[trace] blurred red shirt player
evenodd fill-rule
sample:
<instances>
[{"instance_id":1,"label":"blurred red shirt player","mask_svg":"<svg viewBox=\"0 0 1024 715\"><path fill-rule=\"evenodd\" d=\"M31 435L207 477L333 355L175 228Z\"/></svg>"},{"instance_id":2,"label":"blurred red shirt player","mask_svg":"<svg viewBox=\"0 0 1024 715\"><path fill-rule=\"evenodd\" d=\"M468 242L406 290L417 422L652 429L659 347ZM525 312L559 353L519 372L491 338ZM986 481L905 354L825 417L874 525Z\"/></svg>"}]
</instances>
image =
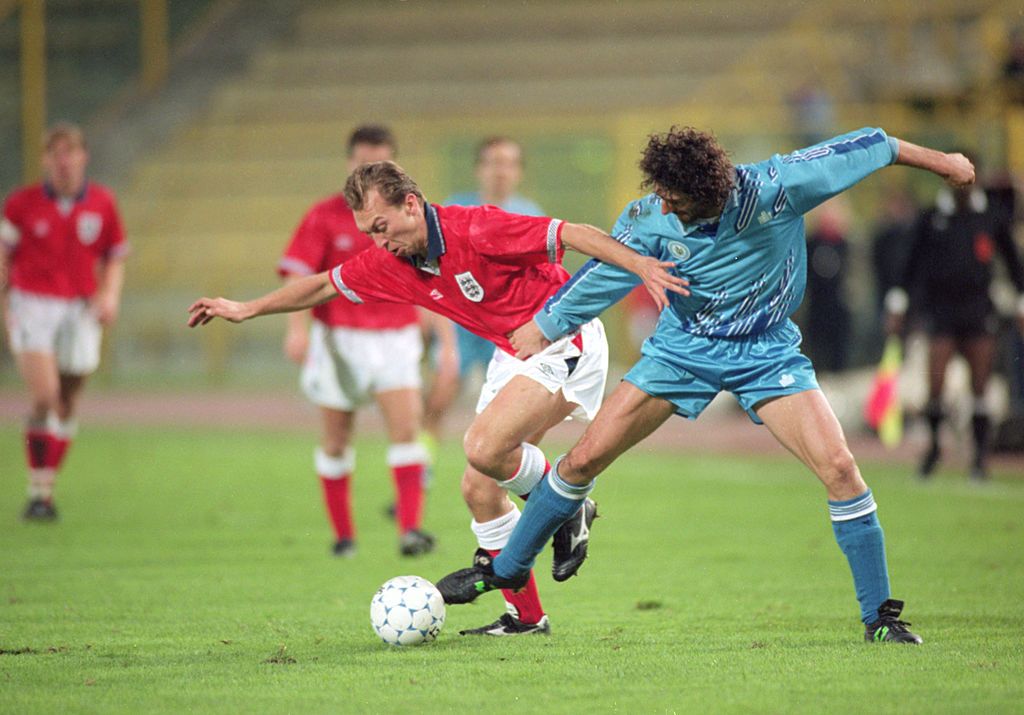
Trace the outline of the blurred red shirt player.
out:
<instances>
[{"instance_id":1,"label":"blurred red shirt player","mask_svg":"<svg viewBox=\"0 0 1024 715\"><path fill-rule=\"evenodd\" d=\"M0 223L0 285L5 292L7 338L20 373L28 389L31 405L25 436L29 472L28 501L23 518L42 521L53 520L58 516L53 502L54 482L75 432L76 401L87 376L98 367L102 330L117 318L123 281L123 260L128 248L112 191L86 179L88 153L84 136L79 127L61 122L49 129L44 136L43 164L45 181L16 190L6 198Z\"/></svg>"},{"instance_id":2,"label":"blurred red shirt player","mask_svg":"<svg viewBox=\"0 0 1024 715\"><path fill-rule=\"evenodd\" d=\"M416 308L410 305L355 305L347 301L334 301L289 316L284 348L289 359L302 364L301 387L308 398L321 409L322 439L314 457L327 512L335 534L334 555L353 556L355 547L355 530L351 507L350 482L355 466L355 453L350 444L356 409L372 400L378 404L386 424L389 442L387 461L394 478L400 553L411 557L433 549L433 537L421 530L427 453L418 440L422 414L420 363L423 343ZM315 204L303 218L278 265L278 273L288 281L321 272L346 261L374 244L356 226L352 212L340 193ZM368 125L357 128L348 140L349 171L362 163L394 158L396 144L392 133L383 126Z\"/></svg>"}]
</instances>

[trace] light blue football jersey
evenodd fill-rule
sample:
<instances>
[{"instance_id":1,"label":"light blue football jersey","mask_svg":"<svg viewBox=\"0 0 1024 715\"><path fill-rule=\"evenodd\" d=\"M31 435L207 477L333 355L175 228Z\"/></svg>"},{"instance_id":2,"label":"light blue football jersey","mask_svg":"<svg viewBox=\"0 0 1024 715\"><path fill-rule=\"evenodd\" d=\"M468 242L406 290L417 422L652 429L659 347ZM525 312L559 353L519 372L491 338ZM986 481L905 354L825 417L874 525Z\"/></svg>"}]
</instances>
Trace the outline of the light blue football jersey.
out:
<instances>
[{"instance_id":1,"label":"light blue football jersey","mask_svg":"<svg viewBox=\"0 0 1024 715\"><path fill-rule=\"evenodd\" d=\"M531 216L543 216L544 212L537 204L529 199L513 193L498 207L509 213ZM451 195L444 201L442 205L469 206L480 206L483 202L479 192L463 192Z\"/></svg>"},{"instance_id":2,"label":"light blue football jersey","mask_svg":"<svg viewBox=\"0 0 1024 715\"><path fill-rule=\"evenodd\" d=\"M660 198L653 193L630 203L619 217L611 234L639 253L675 263L674 273L689 280L690 297L669 293L671 308L662 312L655 335L670 342L673 332L720 339L760 334L787 319L801 303L806 283L806 249L803 214L897 159L898 142L877 128L865 128L786 155L775 155L766 161L736 166L736 183L719 218L685 225L674 214L662 215ZM534 319L549 340L570 333L614 304L640 282L636 275L593 259L583 266L546 304Z\"/></svg>"}]
</instances>

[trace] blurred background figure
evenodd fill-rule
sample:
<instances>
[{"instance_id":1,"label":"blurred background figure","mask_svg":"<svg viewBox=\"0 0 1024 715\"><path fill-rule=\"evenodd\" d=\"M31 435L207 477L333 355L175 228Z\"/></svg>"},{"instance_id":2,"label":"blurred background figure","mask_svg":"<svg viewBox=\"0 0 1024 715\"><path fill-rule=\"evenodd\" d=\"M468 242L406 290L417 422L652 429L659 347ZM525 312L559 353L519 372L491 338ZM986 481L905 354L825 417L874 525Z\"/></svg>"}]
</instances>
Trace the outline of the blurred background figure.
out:
<instances>
[{"instance_id":1,"label":"blurred background figure","mask_svg":"<svg viewBox=\"0 0 1024 715\"><path fill-rule=\"evenodd\" d=\"M847 237L850 220L848 205L843 197L837 197L827 202L814 212L812 220L813 227L807 234L808 261L804 351L821 372L836 372L844 370L848 365L850 342L850 313L844 294L849 252Z\"/></svg>"},{"instance_id":2,"label":"blurred background figure","mask_svg":"<svg viewBox=\"0 0 1024 715\"><path fill-rule=\"evenodd\" d=\"M1002 68L1002 73L1007 99L1017 103L1024 103L1024 29L1017 27L1009 35L1005 61Z\"/></svg>"},{"instance_id":3,"label":"blurred background figure","mask_svg":"<svg viewBox=\"0 0 1024 715\"><path fill-rule=\"evenodd\" d=\"M355 529L350 486L356 463L352 442L356 409L374 400L383 415L389 444L387 455L396 493L395 515L399 531L399 552L404 556L414 556L432 551L435 539L421 529L427 453L418 440L422 411L420 366L422 343L417 310L411 305L354 304L350 301L334 300L307 311L289 313L284 348L287 358L302 365L301 387L308 399L320 408L322 433L314 460L327 512L335 537L333 552L335 556L352 556L355 552ZM357 229L353 215L341 192L315 204L302 219L278 265L278 273L287 281L322 272L373 246L372 239ZM363 125L352 131L347 144L349 173L360 164L393 159L397 149L392 131L380 125Z\"/></svg>"},{"instance_id":4,"label":"blurred background figure","mask_svg":"<svg viewBox=\"0 0 1024 715\"><path fill-rule=\"evenodd\" d=\"M900 332L905 326L904 317L909 310L923 319L929 342L927 371L928 401L924 411L930 432L930 442L921 460L918 472L923 479L932 475L941 458L940 430L946 415L943 397L947 366L956 352L964 357L970 368L973 401L971 423L973 450L970 466L970 477L978 482L987 478L987 458L991 421L985 393L992 370L999 322L990 293L993 283L995 257L999 255L1019 296L1016 305L1017 330L1024 329L1024 271L1012 238L1010 217L990 200L982 186L975 185L961 190L944 189L939 192L934 205L921 212L912 230L910 245L902 277L886 298L889 333Z\"/></svg>"},{"instance_id":5,"label":"blurred background figure","mask_svg":"<svg viewBox=\"0 0 1024 715\"><path fill-rule=\"evenodd\" d=\"M474 206L493 205L512 213L533 216L544 215L542 210L536 203L516 193L523 179L523 150L518 141L506 136L492 136L481 141L477 148L475 172L478 187L476 191L454 193L444 201L444 205ZM444 417L459 395L465 383L477 369L484 373L495 351L494 344L458 326L454 326L457 343L458 371L450 370L451 350L438 330L443 330L444 318L430 317L434 335L440 336L436 363L438 368L427 396L424 426L432 447L442 437Z\"/></svg>"},{"instance_id":6,"label":"blurred background figure","mask_svg":"<svg viewBox=\"0 0 1024 715\"><path fill-rule=\"evenodd\" d=\"M826 87L819 79L812 77L803 81L787 98L795 126L798 145L807 147L822 141L833 135L836 125L834 103L832 96Z\"/></svg>"},{"instance_id":7,"label":"blurred background figure","mask_svg":"<svg viewBox=\"0 0 1024 715\"><path fill-rule=\"evenodd\" d=\"M51 521L58 517L53 498L54 483L76 432L75 416L78 399L87 378L99 366L102 329L113 324L119 313L127 245L112 191L85 178L89 157L84 134L76 125L61 122L48 129L43 138L43 181L13 191L6 200L0 225L0 288L3 292L9 346L29 396L30 410L24 436L29 473L28 502L23 515L26 520Z\"/></svg>"},{"instance_id":8,"label":"blurred background figure","mask_svg":"<svg viewBox=\"0 0 1024 715\"><path fill-rule=\"evenodd\" d=\"M898 285L902 279L910 244L911 232L917 218L919 210L912 194L901 187L887 194L881 201L880 215L871 232L871 271L875 283L874 316L870 332L873 340L870 356L872 362L877 361L881 355L885 332L885 298L889 290Z\"/></svg>"}]
</instances>

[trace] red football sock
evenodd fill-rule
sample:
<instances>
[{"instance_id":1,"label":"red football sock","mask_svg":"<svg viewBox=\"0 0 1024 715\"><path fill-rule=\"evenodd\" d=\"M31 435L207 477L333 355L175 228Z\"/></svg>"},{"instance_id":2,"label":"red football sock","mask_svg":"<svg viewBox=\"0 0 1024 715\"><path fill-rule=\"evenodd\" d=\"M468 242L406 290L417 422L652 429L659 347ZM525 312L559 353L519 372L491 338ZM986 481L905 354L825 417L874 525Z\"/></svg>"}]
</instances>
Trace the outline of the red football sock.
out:
<instances>
[{"instance_id":1,"label":"red football sock","mask_svg":"<svg viewBox=\"0 0 1024 715\"><path fill-rule=\"evenodd\" d=\"M61 467L72 440L69 438L58 436L52 436L51 446L47 456L47 462L46 466L57 470Z\"/></svg>"},{"instance_id":2,"label":"red football sock","mask_svg":"<svg viewBox=\"0 0 1024 715\"><path fill-rule=\"evenodd\" d=\"M528 624L538 623L544 615L544 611L540 598L533 571L531 570L529 579L526 585L518 591L503 589L502 594L507 603L513 606L516 610L518 619L522 622ZM500 550L488 550L489 555L496 557L500 552Z\"/></svg>"},{"instance_id":3,"label":"red football sock","mask_svg":"<svg viewBox=\"0 0 1024 715\"><path fill-rule=\"evenodd\" d=\"M337 540L354 539L354 525L351 512L350 485L350 475L346 474L336 478L330 478L320 475L321 482L326 510Z\"/></svg>"},{"instance_id":4,"label":"red football sock","mask_svg":"<svg viewBox=\"0 0 1024 715\"><path fill-rule=\"evenodd\" d=\"M400 534L413 529L419 529L421 524L424 492L423 490L424 464L409 464L400 466L392 466L392 473L397 495L396 512L396 518Z\"/></svg>"},{"instance_id":5,"label":"red football sock","mask_svg":"<svg viewBox=\"0 0 1024 715\"><path fill-rule=\"evenodd\" d=\"M26 456L27 463L30 469L39 469L48 467L53 452L54 436L48 431L43 429L29 428L25 434Z\"/></svg>"}]
</instances>

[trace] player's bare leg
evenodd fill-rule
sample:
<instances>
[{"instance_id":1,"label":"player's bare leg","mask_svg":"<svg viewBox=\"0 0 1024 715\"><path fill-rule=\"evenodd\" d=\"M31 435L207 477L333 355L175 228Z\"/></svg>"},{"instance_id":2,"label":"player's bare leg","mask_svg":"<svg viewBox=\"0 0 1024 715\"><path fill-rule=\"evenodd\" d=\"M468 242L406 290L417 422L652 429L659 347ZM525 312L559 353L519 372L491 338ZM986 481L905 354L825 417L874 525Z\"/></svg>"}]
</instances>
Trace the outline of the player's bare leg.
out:
<instances>
[{"instance_id":1,"label":"player's bare leg","mask_svg":"<svg viewBox=\"0 0 1024 715\"><path fill-rule=\"evenodd\" d=\"M400 536L400 550L403 555L412 556L430 552L434 547L434 538L422 530L421 526L428 455L418 438L422 421L422 397L418 388L405 388L378 392L376 398L385 420L389 442L387 461L392 473L396 494L396 519Z\"/></svg>"},{"instance_id":2,"label":"player's bare leg","mask_svg":"<svg viewBox=\"0 0 1024 715\"><path fill-rule=\"evenodd\" d=\"M320 444L315 456L315 464L322 491L326 513L335 537L332 549L336 556L349 557L355 555L355 527L352 513L351 492L350 486L355 464L355 455L350 446L355 420L355 413L321 406L321 431Z\"/></svg>"},{"instance_id":3,"label":"player's bare leg","mask_svg":"<svg viewBox=\"0 0 1024 715\"><path fill-rule=\"evenodd\" d=\"M25 434L26 456L29 471L28 484L28 501L23 517L31 520L48 521L56 518L56 511L53 505L53 493L56 474L66 448L62 435L62 423L58 414L61 401L61 385L56 358L51 352L26 351L17 354L16 361L19 372L28 390L30 405Z\"/></svg>"},{"instance_id":4,"label":"player's bare leg","mask_svg":"<svg viewBox=\"0 0 1024 715\"><path fill-rule=\"evenodd\" d=\"M864 493L867 487L848 447L841 427L823 393L819 390L810 390L768 400L756 407L757 414L780 443L810 468L824 485L830 500L847 500Z\"/></svg>"},{"instance_id":5,"label":"player's bare leg","mask_svg":"<svg viewBox=\"0 0 1024 715\"><path fill-rule=\"evenodd\" d=\"M927 478L934 472L941 456L940 435L942 423L944 419L943 393L947 368L956 350L956 342L952 336L937 335L930 338L928 356L928 399L924 412L930 431L930 444L922 458L918 472L920 477Z\"/></svg>"},{"instance_id":6,"label":"player's bare leg","mask_svg":"<svg viewBox=\"0 0 1024 715\"><path fill-rule=\"evenodd\" d=\"M464 441L470 462L463 475L462 494L473 516L472 528L480 545L474 558L474 567L489 568L491 560L500 554L518 522L520 512L499 482L513 483L517 493L525 498L534 484L542 478L547 465L537 445L549 428L571 414L574 406L567 402L560 391L553 394L540 384L521 376L512 379L497 395L471 426ZM522 582L501 590L510 611L492 624L462 632L466 634L501 636L550 633L550 625L541 603L534 575L530 571ZM478 466L489 466L491 477L481 471ZM513 461L515 465L511 471L507 465ZM510 459L507 455L519 453Z\"/></svg>"},{"instance_id":7,"label":"player's bare leg","mask_svg":"<svg viewBox=\"0 0 1024 715\"><path fill-rule=\"evenodd\" d=\"M604 403L596 418L573 448L558 462L558 476L567 483L576 486L584 486L590 483L623 453L647 437L675 412L674 406L666 400L647 394L629 382L623 381Z\"/></svg>"},{"instance_id":8,"label":"player's bare leg","mask_svg":"<svg viewBox=\"0 0 1024 715\"><path fill-rule=\"evenodd\" d=\"M606 401L578 444L549 471L548 478L537 484L524 511L523 521L515 531L507 546L495 560L492 574L470 574L468 570L449 575L437 585L449 603L466 602L475 599L474 590L495 588L494 584L514 580L529 572L536 557L550 538L557 533L565 522L579 512L596 476L621 453L648 435L674 412L673 406L665 400L648 395L629 383L623 382ZM473 579L478 575L484 575L480 587ZM572 482L563 477L568 473ZM567 461L575 467L567 467Z\"/></svg>"},{"instance_id":9,"label":"player's bare leg","mask_svg":"<svg viewBox=\"0 0 1024 715\"><path fill-rule=\"evenodd\" d=\"M990 378L996 350L996 341L993 335L979 335L967 339L962 342L960 349L970 368L973 403L972 418L972 433L974 448L970 470L971 480L984 481L988 477L986 461L990 428L990 418L985 400L985 392Z\"/></svg>"},{"instance_id":10,"label":"player's bare leg","mask_svg":"<svg viewBox=\"0 0 1024 715\"><path fill-rule=\"evenodd\" d=\"M443 423L445 416L457 398L461 389L461 381L457 370L436 371L425 401L425 407L423 423L424 430L429 434L436 444L442 439Z\"/></svg>"},{"instance_id":11,"label":"player's bare leg","mask_svg":"<svg viewBox=\"0 0 1024 715\"><path fill-rule=\"evenodd\" d=\"M834 535L850 566L867 640L920 643L922 639L908 630L908 624L898 619L904 602L890 599L889 580L882 529L878 520L874 498L864 481L846 442L842 429L823 393L816 389L770 399L756 406L757 414L779 442L810 468L826 488Z\"/></svg>"}]
</instances>

